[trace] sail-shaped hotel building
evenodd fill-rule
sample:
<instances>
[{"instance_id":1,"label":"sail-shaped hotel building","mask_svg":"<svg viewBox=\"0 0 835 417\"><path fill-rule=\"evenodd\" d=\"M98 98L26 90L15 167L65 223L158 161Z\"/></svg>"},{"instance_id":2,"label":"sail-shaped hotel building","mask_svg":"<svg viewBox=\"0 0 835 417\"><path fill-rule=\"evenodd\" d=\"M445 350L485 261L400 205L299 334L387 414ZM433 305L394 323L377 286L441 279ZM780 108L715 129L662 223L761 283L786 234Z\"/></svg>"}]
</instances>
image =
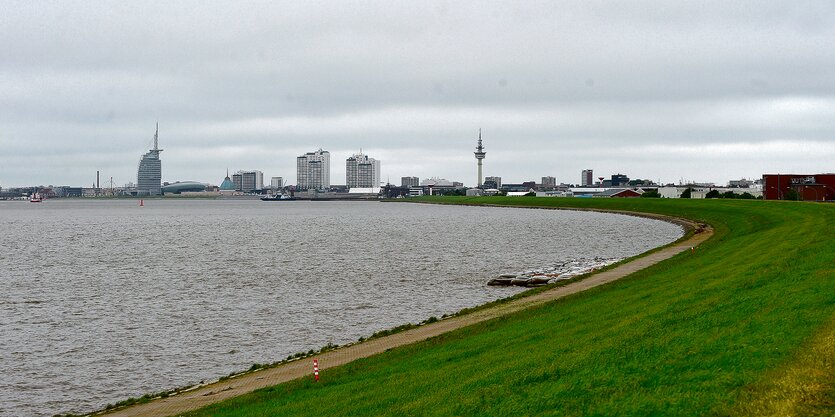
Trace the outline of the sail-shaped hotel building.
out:
<instances>
[{"instance_id":1,"label":"sail-shaped hotel building","mask_svg":"<svg viewBox=\"0 0 835 417\"><path fill-rule=\"evenodd\" d=\"M163 150L158 148L158 122L154 138L154 142L153 149L149 150L142 158L139 163L137 179L137 195L161 195L161 161L158 154Z\"/></svg>"}]
</instances>

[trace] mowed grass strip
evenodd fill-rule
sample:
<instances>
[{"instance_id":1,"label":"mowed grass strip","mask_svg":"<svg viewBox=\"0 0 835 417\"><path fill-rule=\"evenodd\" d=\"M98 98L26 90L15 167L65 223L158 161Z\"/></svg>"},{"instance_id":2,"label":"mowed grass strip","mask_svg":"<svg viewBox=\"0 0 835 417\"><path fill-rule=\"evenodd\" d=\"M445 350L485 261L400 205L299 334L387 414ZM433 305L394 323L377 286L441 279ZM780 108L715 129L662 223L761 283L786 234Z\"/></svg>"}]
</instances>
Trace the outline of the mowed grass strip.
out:
<instances>
[{"instance_id":1,"label":"mowed grass strip","mask_svg":"<svg viewBox=\"0 0 835 417\"><path fill-rule=\"evenodd\" d=\"M322 372L320 383L308 378L268 388L202 409L188 416L229 416L322 415L345 416L382 415L432 416L463 415L722 415L774 409L810 410L830 414L835 383L829 374L813 373L823 363L832 363L834 345L829 343L835 317L835 234L835 205L754 201L629 199L491 198L432 198L433 203L527 205L640 211L684 217L712 224L716 234L693 254L683 253L621 280L538 307L493 320ZM788 386L814 387L817 397L807 391L781 392ZM759 401L755 409L741 406Z\"/></svg>"}]
</instances>

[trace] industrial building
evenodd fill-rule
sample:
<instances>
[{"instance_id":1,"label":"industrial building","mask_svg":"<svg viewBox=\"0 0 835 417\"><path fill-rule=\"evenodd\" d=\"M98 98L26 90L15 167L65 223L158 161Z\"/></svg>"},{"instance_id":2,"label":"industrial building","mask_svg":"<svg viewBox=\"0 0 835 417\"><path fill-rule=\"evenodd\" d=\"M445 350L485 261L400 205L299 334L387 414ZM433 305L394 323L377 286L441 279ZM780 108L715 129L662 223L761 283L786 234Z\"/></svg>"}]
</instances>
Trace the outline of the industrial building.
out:
<instances>
[{"instance_id":1,"label":"industrial building","mask_svg":"<svg viewBox=\"0 0 835 417\"><path fill-rule=\"evenodd\" d=\"M828 173L824 174L763 174L763 195L765 200L792 200L815 201L835 201L835 173Z\"/></svg>"},{"instance_id":2,"label":"industrial building","mask_svg":"<svg viewBox=\"0 0 835 417\"><path fill-rule=\"evenodd\" d=\"M410 187L415 187L419 186L420 182L419 178L417 177L401 177L401 187L407 188Z\"/></svg>"},{"instance_id":3,"label":"industrial building","mask_svg":"<svg viewBox=\"0 0 835 417\"><path fill-rule=\"evenodd\" d=\"M452 191L460 190L462 196L464 193L464 187L462 182L456 181L450 181L446 179L435 177L424 179L421 183L419 187L412 187L410 190L410 195L432 195L445 194ZM412 190L421 190L421 194L418 194Z\"/></svg>"},{"instance_id":4,"label":"industrial building","mask_svg":"<svg viewBox=\"0 0 835 417\"><path fill-rule=\"evenodd\" d=\"M608 185L606 182L604 179L604 185L614 187L624 186L628 186L630 181L629 177L623 174L618 173L611 176L611 178Z\"/></svg>"},{"instance_id":5,"label":"industrial building","mask_svg":"<svg viewBox=\"0 0 835 417\"><path fill-rule=\"evenodd\" d=\"M627 188L623 189L608 189L592 196L594 197L615 198L634 198L641 197L642 193L641 191Z\"/></svg>"},{"instance_id":6,"label":"industrial building","mask_svg":"<svg viewBox=\"0 0 835 417\"><path fill-rule=\"evenodd\" d=\"M502 186L502 177L498 176L487 176L484 180L484 188L487 189L500 189Z\"/></svg>"}]
</instances>

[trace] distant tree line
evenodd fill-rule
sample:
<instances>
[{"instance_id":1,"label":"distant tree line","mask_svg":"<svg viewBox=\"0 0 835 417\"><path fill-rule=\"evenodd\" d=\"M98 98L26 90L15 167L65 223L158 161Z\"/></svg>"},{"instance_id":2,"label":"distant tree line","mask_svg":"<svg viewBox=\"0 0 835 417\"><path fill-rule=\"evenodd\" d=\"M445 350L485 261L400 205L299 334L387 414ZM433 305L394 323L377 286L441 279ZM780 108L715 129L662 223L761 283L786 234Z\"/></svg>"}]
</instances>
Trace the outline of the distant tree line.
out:
<instances>
[{"instance_id":1,"label":"distant tree line","mask_svg":"<svg viewBox=\"0 0 835 417\"><path fill-rule=\"evenodd\" d=\"M717 190L714 189L705 194L705 198L709 198L710 199L714 198L737 199L760 199L763 197L756 197L748 192L746 192L739 194L735 193L732 191L728 191L721 193ZM691 198L692 189L688 187L681 194L680 198Z\"/></svg>"},{"instance_id":2,"label":"distant tree line","mask_svg":"<svg viewBox=\"0 0 835 417\"><path fill-rule=\"evenodd\" d=\"M749 193L745 192L740 194L735 193L732 191L728 191L721 193L717 190L710 190L705 196L705 198L716 198L739 199L754 199L758 198Z\"/></svg>"},{"instance_id":3,"label":"distant tree line","mask_svg":"<svg viewBox=\"0 0 835 417\"><path fill-rule=\"evenodd\" d=\"M453 189L436 190L434 194L436 195L449 196L465 196L467 191L463 188L456 188L454 189Z\"/></svg>"}]
</instances>

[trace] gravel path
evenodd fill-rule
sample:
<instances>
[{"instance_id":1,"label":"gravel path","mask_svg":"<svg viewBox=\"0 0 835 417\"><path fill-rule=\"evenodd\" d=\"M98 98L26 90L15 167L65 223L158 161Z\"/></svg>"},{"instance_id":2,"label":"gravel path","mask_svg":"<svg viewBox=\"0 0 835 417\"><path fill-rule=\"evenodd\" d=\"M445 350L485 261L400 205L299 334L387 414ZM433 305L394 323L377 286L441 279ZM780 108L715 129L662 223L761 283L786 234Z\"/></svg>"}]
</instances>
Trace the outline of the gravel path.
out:
<instances>
[{"instance_id":1,"label":"gravel path","mask_svg":"<svg viewBox=\"0 0 835 417\"><path fill-rule=\"evenodd\" d=\"M389 349L414 343L457 329L545 303L619 279L697 246L712 236L713 230L702 225L703 230L690 238L609 270L592 275L583 280L462 316L450 318L392 335L337 349L317 356L320 372L338 366L383 352ZM201 387L192 391L107 413L106 416L161 416L174 415L198 409L208 405L251 392L255 390L312 375L312 358L306 358L272 368L251 373L235 378ZM661 216L645 215L649 217L672 221L695 229L700 226L693 223Z\"/></svg>"}]
</instances>

